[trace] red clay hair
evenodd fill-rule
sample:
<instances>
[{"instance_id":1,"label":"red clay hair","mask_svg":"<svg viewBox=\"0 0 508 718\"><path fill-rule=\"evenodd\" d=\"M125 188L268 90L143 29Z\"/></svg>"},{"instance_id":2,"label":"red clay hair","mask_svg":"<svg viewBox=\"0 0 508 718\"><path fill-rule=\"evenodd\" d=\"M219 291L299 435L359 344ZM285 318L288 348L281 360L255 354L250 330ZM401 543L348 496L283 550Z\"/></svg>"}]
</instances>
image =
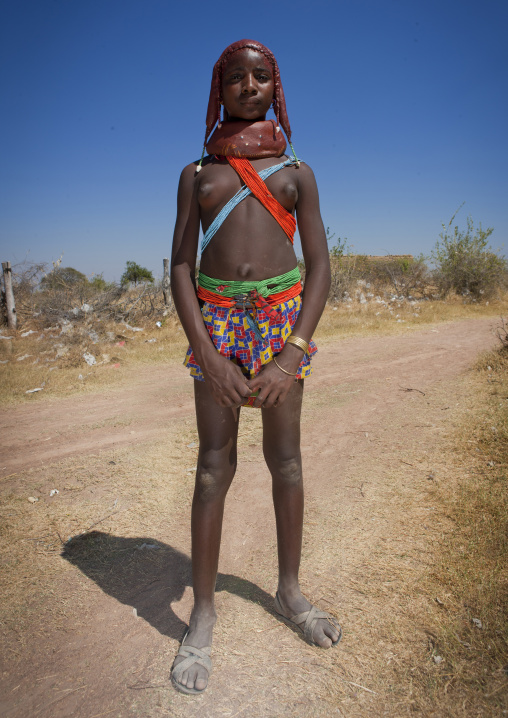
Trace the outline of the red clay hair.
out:
<instances>
[{"instance_id":1,"label":"red clay hair","mask_svg":"<svg viewBox=\"0 0 508 718\"><path fill-rule=\"evenodd\" d=\"M281 82L278 64L273 54L267 47L256 41L244 39L232 44L225 49L215 64L213 70L210 94L206 119L205 145L216 123L220 121L220 108L223 67L233 53L244 48L249 48L263 54L270 62L273 68L274 82L274 102L273 106L277 119L277 124L282 127L289 141L291 140L291 129L287 114L284 94Z\"/></svg>"}]
</instances>

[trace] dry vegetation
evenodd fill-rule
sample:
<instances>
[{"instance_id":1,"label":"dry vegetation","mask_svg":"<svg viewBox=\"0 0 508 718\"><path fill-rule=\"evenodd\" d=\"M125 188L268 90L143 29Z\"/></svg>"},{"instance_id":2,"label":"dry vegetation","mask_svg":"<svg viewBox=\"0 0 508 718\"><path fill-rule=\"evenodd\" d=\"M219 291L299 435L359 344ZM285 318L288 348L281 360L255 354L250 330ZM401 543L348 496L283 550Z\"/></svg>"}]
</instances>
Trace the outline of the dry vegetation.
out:
<instances>
[{"instance_id":1,"label":"dry vegetation","mask_svg":"<svg viewBox=\"0 0 508 718\"><path fill-rule=\"evenodd\" d=\"M41 278L47 268L42 265L21 266L14 277L19 331L10 333L5 326L0 328L0 402L7 403L22 400L35 400L39 394L59 395L87 391L100 385L121 381L126 369L140 363L166 363L182 358L186 349L186 341L172 304L165 306L161 285L145 284L124 288L106 283L101 279L56 283L41 289ZM488 301L477 301L469 295L440 297L422 260L409 257L370 258L359 256L336 256L332 255L332 285L329 302L316 333L316 341L321 342L339 336L402 332L430 323L469 317L503 315L507 304L507 294L500 290ZM87 364L85 355L93 357L93 365Z\"/></svg>"},{"instance_id":2,"label":"dry vegetation","mask_svg":"<svg viewBox=\"0 0 508 718\"><path fill-rule=\"evenodd\" d=\"M495 716L508 714L508 386L508 347L504 331L505 344L500 350L486 354L480 359L468 379L461 423L449 437L445 451L446 462L438 456L432 457L435 475L430 478L431 494L437 510L432 527L441 534L432 563L418 589L433 602L434 609L415 613L415 620L426 623L429 646L433 661L417 677L418 699L429 715L464 716Z\"/></svg>"}]
</instances>

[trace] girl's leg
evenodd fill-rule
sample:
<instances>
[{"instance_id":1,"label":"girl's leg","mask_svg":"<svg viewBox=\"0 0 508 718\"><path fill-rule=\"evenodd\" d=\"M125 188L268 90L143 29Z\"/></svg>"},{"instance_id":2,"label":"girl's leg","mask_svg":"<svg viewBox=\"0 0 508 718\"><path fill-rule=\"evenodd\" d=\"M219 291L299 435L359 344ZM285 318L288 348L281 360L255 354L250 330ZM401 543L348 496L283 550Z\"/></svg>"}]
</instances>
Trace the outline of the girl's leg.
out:
<instances>
[{"instance_id":1,"label":"girl's leg","mask_svg":"<svg viewBox=\"0 0 508 718\"><path fill-rule=\"evenodd\" d=\"M184 643L199 648L211 645L213 628L216 620L214 596L219 556L223 515L225 498L235 473L237 461L237 441L239 408L222 408L216 403L204 382L194 381L195 399L199 446L198 463L192 509L191 529L192 535L192 562L194 605L189 622L189 631ZM208 674L204 667L196 664L182 674L180 684L200 691L206 689ZM183 659L177 658L174 665Z\"/></svg>"},{"instance_id":2,"label":"girl's leg","mask_svg":"<svg viewBox=\"0 0 508 718\"><path fill-rule=\"evenodd\" d=\"M272 476L272 486L277 532L279 572L278 597L285 616L290 617L310 609L311 605L303 596L300 590L298 578L301 554L304 501L304 496L300 444L300 422L303 391L303 380L294 384L282 406L262 410L263 424L263 447L265 459ZM313 640L322 647L330 647L332 642L338 639L338 633L326 620L320 619L316 624L313 634Z\"/></svg>"}]
</instances>

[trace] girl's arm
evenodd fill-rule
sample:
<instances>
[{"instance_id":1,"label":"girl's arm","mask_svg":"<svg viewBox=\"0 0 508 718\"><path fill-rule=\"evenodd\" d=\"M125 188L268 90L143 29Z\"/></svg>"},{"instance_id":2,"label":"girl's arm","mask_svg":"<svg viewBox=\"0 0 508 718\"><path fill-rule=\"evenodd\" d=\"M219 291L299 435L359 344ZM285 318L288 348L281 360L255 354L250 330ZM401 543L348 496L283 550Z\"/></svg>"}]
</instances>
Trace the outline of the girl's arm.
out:
<instances>
[{"instance_id":1,"label":"girl's arm","mask_svg":"<svg viewBox=\"0 0 508 718\"><path fill-rule=\"evenodd\" d=\"M318 192L313 172L308 165L302 164L298 170L298 197L296 208L298 224L306 270L302 306L299 316L293 328L292 333L308 342L311 340L325 306L328 295L331 280L329 256L326 235L320 213ZM263 405L268 408L284 400L294 379L281 371L271 362L249 383L252 391L259 389L263 401L256 401L255 406ZM288 371L295 374L302 359L302 350L292 344L286 344L277 357L277 362Z\"/></svg>"},{"instance_id":2,"label":"girl's arm","mask_svg":"<svg viewBox=\"0 0 508 718\"><path fill-rule=\"evenodd\" d=\"M204 324L196 294L195 275L200 223L200 214L196 191L195 163L184 168L180 178L177 205L177 215L173 240L171 270L171 289L178 315L193 351L215 400L222 406L238 406L250 392L247 382L239 367L220 355L212 342Z\"/></svg>"}]
</instances>

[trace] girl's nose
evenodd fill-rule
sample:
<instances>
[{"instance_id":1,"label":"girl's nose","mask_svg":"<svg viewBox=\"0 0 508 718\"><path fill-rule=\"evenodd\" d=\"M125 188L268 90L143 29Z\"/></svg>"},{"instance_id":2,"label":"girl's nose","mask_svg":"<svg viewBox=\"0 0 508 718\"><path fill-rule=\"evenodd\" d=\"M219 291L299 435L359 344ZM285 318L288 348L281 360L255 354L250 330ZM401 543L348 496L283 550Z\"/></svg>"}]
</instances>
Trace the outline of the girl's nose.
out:
<instances>
[{"instance_id":1,"label":"girl's nose","mask_svg":"<svg viewBox=\"0 0 508 718\"><path fill-rule=\"evenodd\" d=\"M243 85L242 88L242 92L245 94L251 93L256 90L255 82L254 78L251 74L247 74L244 79Z\"/></svg>"}]
</instances>

